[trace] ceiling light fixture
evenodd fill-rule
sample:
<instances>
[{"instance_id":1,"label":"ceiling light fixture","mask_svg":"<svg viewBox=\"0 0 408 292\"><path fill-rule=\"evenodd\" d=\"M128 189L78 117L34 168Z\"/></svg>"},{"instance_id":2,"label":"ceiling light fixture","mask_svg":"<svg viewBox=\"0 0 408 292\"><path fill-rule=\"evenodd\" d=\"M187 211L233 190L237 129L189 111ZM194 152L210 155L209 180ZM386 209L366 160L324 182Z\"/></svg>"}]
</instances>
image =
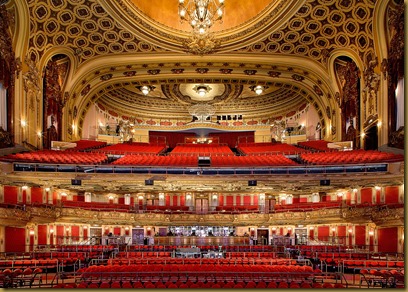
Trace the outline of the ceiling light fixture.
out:
<instances>
[{"instance_id":1,"label":"ceiling light fixture","mask_svg":"<svg viewBox=\"0 0 408 292\"><path fill-rule=\"evenodd\" d=\"M217 21L221 22L224 14L224 0L179 0L179 15L181 22L186 21L193 27L193 32L201 35L206 34L211 26Z\"/></svg>"},{"instance_id":2,"label":"ceiling light fixture","mask_svg":"<svg viewBox=\"0 0 408 292\"><path fill-rule=\"evenodd\" d=\"M155 87L153 86L145 85L143 86L137 86L136 88L140 90L142 93L142 94L146 96L147 95L151 92L149 91L153 91Z\"/></svg>"},{"instance_id":3,"label":"ceiling light fixture","mask_svg":"<svg viewBox=\"0 0 408 292\"><path fill-rule=\"evenodd\" d=\"M204 84L198 84L200 85L195 85L193 88L193 89L200 97L204 97L208 92L212 90L213 89L209 86Z\"/></svg>"},{"instance_id":4,"label":"ceiling light fixture","mask_svg":"<svg viewBox=\"0 0 408 292\"><path fill-rule=\"evenodd\" d=\"M256 85L256 86L254 85L249 87L251 88L250 89L258 95L262 94L264 90L268 88L268 86Z\"/></svg>"}]
</instances>

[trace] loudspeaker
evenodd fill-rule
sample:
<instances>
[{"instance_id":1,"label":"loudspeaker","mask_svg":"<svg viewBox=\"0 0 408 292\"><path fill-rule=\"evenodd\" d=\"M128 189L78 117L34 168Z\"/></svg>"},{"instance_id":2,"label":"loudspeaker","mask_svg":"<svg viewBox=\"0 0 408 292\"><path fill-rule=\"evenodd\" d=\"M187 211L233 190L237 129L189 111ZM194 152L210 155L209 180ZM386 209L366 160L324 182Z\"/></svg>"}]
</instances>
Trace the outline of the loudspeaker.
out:
<instances>
[{"instance_id":1,"label":"loudspeaker","mask_svg":"<svg viewBox=\"0 0 408 292\"><path fill-rule=\"evenodd\" d=\"M145 185L154 185L154 180L148 179L146 180L145 181Z\"/></svg>"},{"instance_id":2,"label":"loudspeaker","mask_svg":"<svg viewBox=\"0 0 408 292\"><path fill-rule=\"evenodd\" d=\"M255 180L249 180L248 182L248 186L257 186L257 181Z\"/></svg>"},{"instance_id":3,"label":"loudspeaker","mask_svg":"<svg viewBox=\"0 0 408 292\"><path fill-rule=\"evenodd\" d=\"M82 181L78 179L71 179L71 184L74 185L79 185L79 187L82 183Z\"/></svg>"},{"instance_id":4,"label":"loudspeaker","mask_svg":"<svg viewBox=\"0 0 408 292\"><path fill-rule=\"evenodd\" d=\"M330 180L320 180L320 186L330 186Z\"/></svg>"}]
</instances>

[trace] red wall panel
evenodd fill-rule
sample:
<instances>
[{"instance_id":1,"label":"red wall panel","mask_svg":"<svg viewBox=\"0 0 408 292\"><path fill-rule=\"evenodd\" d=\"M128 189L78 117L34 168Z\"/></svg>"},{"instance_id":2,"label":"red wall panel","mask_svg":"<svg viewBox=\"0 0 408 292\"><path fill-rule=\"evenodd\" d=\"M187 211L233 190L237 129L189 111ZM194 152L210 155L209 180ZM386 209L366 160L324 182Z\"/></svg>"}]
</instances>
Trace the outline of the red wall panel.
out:
<instances>
[{"instance_id":1,"label":"red wall panel","mask_svg":"<svg viewBox=\"0 0 408 292\"><path fill-rule=\"evenodd\" d=\"M238 195L236 197L236 205L239 206L241 205L241 197L242 196Z\"/></svg>"},{"instance_id":2,"label":"red wall panel","mask_svg":"<svg viewBox=\"0 0 408 292\"><path fill-rule=\"evenodd\" d=\"M180 195L180 206L185 206L185 195Z\"/></svg>"},{"instance_id":3,"label":"red wall panel","mask_svg":"<svg viewBox=\"0 0 408 292\"><path fill-rule=\"evenodd\" d=\"M226 198L226 205L228 206L232 206L233 204L233 196L231 195L227 195Z\"/></svg>"},{"instance_id":4,"label":"red wall panel","mask_svg":"<svg viewBox=\"0 0 408 292\"><path fill-rule=\"evenodd\" d=\"M385 202L388 203L398 203L399 187L397 186L394 186L390 187L386 187L385 190Z\"/></svg>"},{"instance_id":5,"label":"red wall panel","mask_svg":"<svg viewBox=\"0 0 408 292\"><path fill-rule=\"evenodd\" d=\"M321 240L326 240L327 242L329 235L329 233L330 231L328 226L319 226L318 229L318 239Z\"/></svg>"},{"instance_id":6,"label":"red wall panel","mask_svg":"<svg viewBox=\"0 0 408 292\"><path fill-rule=\"evenodd\" d=\"M253 199L253 205L256 205L254 206L258 205L258 196L254 196Z\"/></svg>"},{"instance_id":7,"label":"red wall panel","mask_svg":"<svg viewBox=\"0 0 408 292\"><path fill-rule=\"evenodd\" d=\"M223 195L219 195L219 204L217 205L221 206L224 206L224 196Z\"/></svg>"},{"instance_id":8,"label":"red wall panel","mask_svg":"<svg viewBox=\"0 0 408 292\"><path fill-rule=\"evenodd\" d=\"M378 252L383 252L396 253L398 250L398 228L396 227L391 227L389 228L382 228L378 229Z\"/></svg>"},{"instance_id":9,"label":"red wall panel","mask_svg":"<svg viewBox=\"0 0 408 292\"><path fill-rule=\"evenodd\" d=\"M57 226L56 231L57 238L58 237L65 236L64 231L64 226Z\"/></svg>"},{"instance_id":10,"label":"red wall panel","mask_svg":"<svg viewBox=\"0 0 408 292\"><path fill-rule=\"evenodd\" d=\"M174 206L178 206L177 201L177 197L179 196L175 195L174 195L172 199L172 203L173 201L172 205Z\"/></svg>"},{"instance_id":11,"label":"red wall panel","mask_svg":"<svg viewBox=\"0 0 408 292\"><path fill-rule=\"evenodd\" d=\"M208 134L208 137L219 137L219 143L222 144L228 144L228 146L234 148L237 144L239 136L240 137L244 137L242 136L249 137L248 141L249 140L253 140L254 135L254 131L247 131L243 132L213 132Z\"/></svg>"},{"instance_id":12,"label":"red wall panel","mask_svg":"<svg viewBox=\"0 0 408 292\"><path fill-rule=\"evenodd\" d=\"M170 195L166 195L165 198L165 206L170 206Z\"/></svg>"},{"instance_id":13,"label":"red wall panel","mask_svg":"<svg viewBox=\"0 0 408 292\"><path fill-rule=\"evenodd\" d=\"M364 203L372 203L372 188L364 188L362 189L361 190L361 201L362 205Z\"/></svg>"},{"instance_id":14,"label":"red wall panel","mask_svg":"<svg viewBox=\"0 0 408 292\"><path fill-rule=\"evenodd\" d=\"M114 227L113 234L116 235L120 235L121 233L121 228L119 227Z\"/></svg>"},{"instance_id":15,"label":"red wall panel","mask_svg":"<svg viewBox=\"0 0 408 292\"><path fill-rule=\"evenodd\" d=\"M245 195L244 197L243 195L243 199L244 205L248 206L246 205L250 205L251 201L250 196Z\"/></svg>"},{"instance_id":16,"label":"red wall panel","mask_svg":"<svg viewBox=\"0 0 408 292\"><path fill-rule=\"evenodd\" d=\"M16 204L17 202L17 198L18 188L14 186L4 186L4 201L5 203Z\"/></svg>"},{"instance_id":17,"label":"red wall panel","mask_svg":"<svg viewBox=\"0 0 408 292\"><path fill-rule=\"evenodd\" d=\"M340 237L345 237L346 235L346 226L338 226L337 229L337 235Z\"/></svg>"},{"instance_id":18,"label":"red wall panel","mask_svg":"<svg viewBox=\"0 0 408 292\"><path fill-rule=\"evenodd\" d=\"M124 204L124 197L120 197L119 199L118 197L118 204Z\"/></svg>"},{"instance_id":19,"label":"red wall panel","mask_svg":"<svg viewBox=\"0 0 408 292\"><path fill-rule=\"evenodd\" d=\"M355 244L358 245L363 245L367 244L365 243L366 235L365 237L366 226L355 226Z\"/></svg>"},{"instance_id":20,"label":"red wall panel","mask_svg":"<svg viewBox=\"0 0 408 292\"><path fill-rule=\"evenodd\" d=\"M43 203L42 199L43 195L43 189L39 187L32 187L31 190L31 203Z\"/></svg>"},{"instance_id":21,"label":"red wall panel","mask_svg":"<svg viewBox=\"0 0 408 292\"><path fill-rule=\"evenodd\" d=\"M71 226L71 236L75 237L79 237L79 226Z\"/></svg>"},{"instance_id":22,"label":"red wall panel","mask_svg":"<svg viewBox=\"0 0 408 292\"><path fill-rule=\"evenodd\" d=\"M46 245L47 243L47 225L38 225L38 245Z\"/></svg>"},{"instance_id":23,"label":"red wall panel","mask_svg":"<svg viewBox=\"0 0 408 292\"><path fill-rule=\"evenodd\" d=\"M19 228L5 226L5 252L24 252L25 250L25 229L23 228Z\"/></svg>"}]
</instances>

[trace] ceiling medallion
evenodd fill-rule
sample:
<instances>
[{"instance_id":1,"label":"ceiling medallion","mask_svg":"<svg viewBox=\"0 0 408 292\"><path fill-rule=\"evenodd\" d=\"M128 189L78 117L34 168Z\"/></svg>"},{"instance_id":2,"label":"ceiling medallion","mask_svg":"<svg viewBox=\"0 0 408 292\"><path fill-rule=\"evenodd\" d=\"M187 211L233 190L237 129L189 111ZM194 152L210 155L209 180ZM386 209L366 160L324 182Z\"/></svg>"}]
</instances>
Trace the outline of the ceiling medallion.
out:
<instances>
[{"instance_id":1,"label":"ceiling medallion","mask_svg":"<svg viewBox=\"0 0 408 292\"><path fill-rule=\"evenodd\" d=\"M188 39L183 42L183 46L188 50L188 52L196 55L200 55L209 54L215 52L217 48L219 48L221 43L219 39L217 40L212 33L208 33L203 35L193 33Z\"/></svg>"},{"instance_id":2,"label":"ceiling medallion","mask_svg":"<svg viewBox=\"0 0 408 292\"><path fill-rule=\"evenodd\" d=\"M193 88L193 89L200 97L204 97L208 92L212 90L212 88L208 85L202 84L198 84L200 85L195 85Z\"/></svg>"}]
</instances>

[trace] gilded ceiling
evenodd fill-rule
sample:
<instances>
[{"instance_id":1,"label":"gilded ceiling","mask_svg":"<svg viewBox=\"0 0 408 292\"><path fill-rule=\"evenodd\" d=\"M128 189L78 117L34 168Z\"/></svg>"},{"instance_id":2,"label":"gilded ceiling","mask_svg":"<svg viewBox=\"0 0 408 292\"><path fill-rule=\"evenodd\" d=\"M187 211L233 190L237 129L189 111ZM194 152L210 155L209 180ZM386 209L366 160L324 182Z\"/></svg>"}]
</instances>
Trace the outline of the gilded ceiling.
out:
<instances>
[{"instance_id":1,"label":"gilded ceiling","mask_svg":"<svg viewBox=\"0 0 408 292\"><path fill-rule=\"evenodd\" d=\"M337 87L330 75L330 64L332 56L337 54L352 55L357 63L362 63L373 50L373 23L375 0L305 0L291 1L267 0L247 1L241 0L225 1L226 12L222 24L214 25L209 45L204 44L208 51L201 51L191 44L193 40L187 24L179 21L177 14L177 0L166 1L152 0L148 1L122 0L113 1L101 0L28 0L29 26L28 57L44 65L50 57L60 54L68 56L71 72L63 86L71 106L76 105L82 118L93 103L102 108L108 108L117 116L133 116L141 119L179 117L185 119L189 117L186 109L189 105L201 102L213 103L219 113L237 111L251 118L270 120L284 116L308 103L314 106L324 127L327 107L333 112L339 110L333 98ZM207 83L217 87L218 94L207 100L196 99L186 86L199 83ZM154 85L155 89L147 99L135 88L145 84ZM254 84L267 85L270 89L259 96L247 89Z\"/></svg>"}]
</instances>

